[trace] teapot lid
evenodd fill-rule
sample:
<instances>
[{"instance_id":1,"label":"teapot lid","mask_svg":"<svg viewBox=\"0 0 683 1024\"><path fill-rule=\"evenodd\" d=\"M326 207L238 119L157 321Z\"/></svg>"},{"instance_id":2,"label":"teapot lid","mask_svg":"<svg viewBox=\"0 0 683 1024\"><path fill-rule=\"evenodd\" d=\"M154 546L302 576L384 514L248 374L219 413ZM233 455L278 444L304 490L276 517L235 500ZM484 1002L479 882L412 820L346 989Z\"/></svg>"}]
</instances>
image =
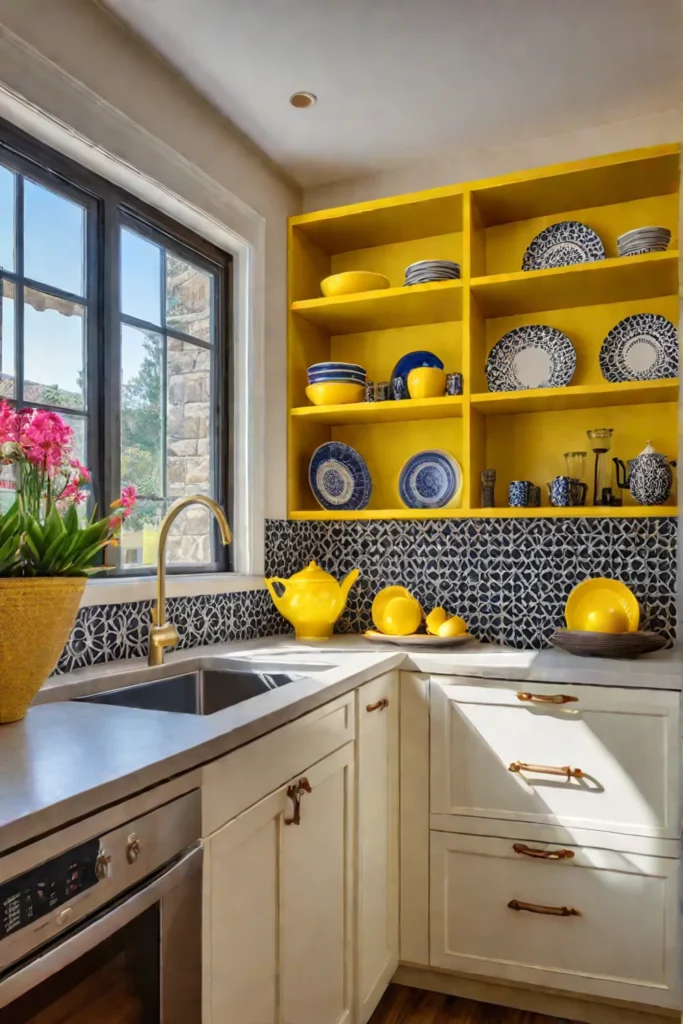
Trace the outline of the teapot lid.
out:
<instances>
[{"instance_id":1,"label":"teapot lid","mask_svg":"<svg viewBox=\"0 0 683 1024\"><path fill-rule=\"evenodd\" d=\"M648 440L645 447L641 453L639 453L639 457L645 455L656 455L662 458L666 457L655 451L650 441Z\"/></svg>"},{"instance_id":2,"label":"teapot lid","mask_svg":"<svg viewBox=\"0 0 683 1024\"><path fill-rule=\"evenodd\" d=\"M303 569L289 578L289 582L322 583L326 583L331 581L337 583L334 577L321 568L315 561L311 561L308 566Z\"/></svg>"}]
</instances>

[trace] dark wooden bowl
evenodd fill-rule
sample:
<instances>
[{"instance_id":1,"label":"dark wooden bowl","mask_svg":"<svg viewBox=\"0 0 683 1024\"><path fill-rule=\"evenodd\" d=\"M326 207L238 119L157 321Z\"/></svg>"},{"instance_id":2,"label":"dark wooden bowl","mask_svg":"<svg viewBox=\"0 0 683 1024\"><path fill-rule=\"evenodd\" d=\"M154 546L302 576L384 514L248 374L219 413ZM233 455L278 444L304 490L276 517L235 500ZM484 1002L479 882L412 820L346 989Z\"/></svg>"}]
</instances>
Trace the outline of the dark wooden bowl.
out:
<instances>
[{"instance_id":1,"label":"dark wooden bowl","mask_svg":"<svg viewBox=\"0 0 683 1024\"><path fill-rule=\"evenodd\" d=\"M669 642L667 638L652 632L609 633L582 631L575 631L563 629L556 631L550 639L552 645L569 653L579 656L630 659L659 650L667 646Z\"/></svg>"}]
</instances>

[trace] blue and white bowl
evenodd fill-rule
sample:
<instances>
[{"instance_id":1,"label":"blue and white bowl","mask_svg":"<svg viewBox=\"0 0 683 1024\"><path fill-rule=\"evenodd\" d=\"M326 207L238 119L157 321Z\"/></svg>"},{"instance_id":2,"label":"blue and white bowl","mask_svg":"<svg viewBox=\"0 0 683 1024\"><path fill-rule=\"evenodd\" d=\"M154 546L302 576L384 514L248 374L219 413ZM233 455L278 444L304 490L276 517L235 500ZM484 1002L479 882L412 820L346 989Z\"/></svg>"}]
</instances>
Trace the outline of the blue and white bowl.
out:
<instances>
[{"instance_id":1,"label":"blue and white bowl","mask_svg":"<svg viewBox=\"0 0 683 1024\"><path fill-rule=\"evenodd\" d=\"M339 442L327 442L316 449L309 463L309 482L313 493L322 508L329 510L360 510L366 507L370 499L372 491L372 481L366 464L358 452L349 446Z\"/></svg>"},{"instance_id":2,"label":"blue and white bowl","mask_svg":"<svg viewBox=\"0 0 683 1024\"><path fill-rule=\"evenodd\" d=\"M403 466L399 479L399 494L402 502L409 508L443 508L453 501L461 487L462 473L457 460L447 452L438 450L426 450L411 457Z\"/></svg>"},{"instance_id":3,"label":"blue and white bowl","mask_svg":"<svg viewBox=\"0 0 683 1024\"><path fill-rule=\"evenodd\" d=\"M364 384L367 376L363 373L336 371L321 371L314 373L308 373L308 383L316 383L333 381L337 382L341 381L359 383Z\"/></svg>"},{"instance_id":4,"label":"blue and white bowl","mask_svg":"<svg viewBox=\"0 0 683 1024\"><path fill-rule=\"evenodd\" d=\"M342 370L355 371L365 373L365 368L359 364L335 361L324 361L307 367L309 372L328 370Z\"/></svg>"}]
</instances>

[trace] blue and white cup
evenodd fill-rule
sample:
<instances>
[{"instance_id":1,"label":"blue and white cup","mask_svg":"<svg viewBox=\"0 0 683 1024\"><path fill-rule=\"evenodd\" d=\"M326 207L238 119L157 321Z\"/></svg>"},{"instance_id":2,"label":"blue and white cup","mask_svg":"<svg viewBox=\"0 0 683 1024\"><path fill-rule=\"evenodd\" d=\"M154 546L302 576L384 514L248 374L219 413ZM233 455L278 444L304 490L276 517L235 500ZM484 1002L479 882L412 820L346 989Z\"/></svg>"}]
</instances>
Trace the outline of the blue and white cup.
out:
<instances>
[{"instance_id":1,"label":"blue and white cup","mask_svg":"<svg viewBox=\"0 0 683 1024\"><path fill-rule=\"evenodd\" d=\"M548 485L548 492L551 504L556 507L569 507L572 503L571 485L572 481L570 477L566 476L556 476Z\"/></svg>"},{"instance_id":2,"label":"blue and white cup","mask_svg":"<svg viewBox=\"0 0 683 1024\"><path fill-rule=\"evenodd\" d=\"M375 402L375 385L373 381L367 380L365 386L365 402Z\"/></svg>"},{"instance_id":3,"label":"blue and white cup","mask_svg":"<svg viewBox=\"0 0 683 1024\"><path fill-rule=\"evenodd\" d=\"M530 493L533 486L532 482L528 480L518 480L516 481L511 481L508 486L508 505L511 507L527 507L529 504Z\"/></svg>"},{"instance_id":4,"label":"blue and white cup","mask_svg":"<svg viewBox=\"0 0 683 1024\"><path fill-rule=\"evenodd\" d=\"M398 376L393 378L391 383L392 397L395 400L403 400L408 398L408 392L406 380L403 376Z\"/></svg>"},{"instance_id":5,"label":"blue and white cup","mask_svg":"<svg viewBox=\"0 0 683 1024\"><path fill-rule=\"evenodd\" d=\"M446 380L446 395L451 396L458 396L463 394L463 375L460 373L455 372L447 374Z\"/></svg>"}]
</instances>

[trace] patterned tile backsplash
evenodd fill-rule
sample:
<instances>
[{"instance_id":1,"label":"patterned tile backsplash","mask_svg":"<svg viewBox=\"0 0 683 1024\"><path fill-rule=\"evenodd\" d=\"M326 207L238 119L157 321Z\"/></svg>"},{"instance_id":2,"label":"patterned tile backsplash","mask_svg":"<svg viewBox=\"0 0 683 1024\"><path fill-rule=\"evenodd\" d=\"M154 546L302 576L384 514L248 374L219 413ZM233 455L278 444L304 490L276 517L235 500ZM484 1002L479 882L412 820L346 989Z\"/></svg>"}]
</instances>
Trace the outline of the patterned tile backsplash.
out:
<instances>
[{"instance_id":1,"label":"patterned tile backsplash","mask_svg":"<svg viewBox=\"0 0 683 1024\"><path fill-rule=\"evenodd\" d=\"M454 520L329 522L309 521L268 521L266 532L267 575L289 576L313 558L339 579L356 566L362 570L337 629L352 633L371 627L370 609L373 597L384 585L406 585L427 610L441 603L450 613L462 615L478 639L520 648L543 648L556 627L563 625L564 602L573 586L587 577L605 576L623 580L635 593L643 610L642 626L674 639L676 622L676 557L677 525L676 518L604 519L586 517L574 519L462 519Z\"/></svg>"},{"instance_id":2,"label":"patterned tile backsplash","mask_svg":"<svg viewBox=\"0 0 683 1024\"><path fill-rule=\"evenodd\" d=\"M441 604L467 621L471 632L479 639L520 648L542 648L556 627L562 625L564 604L571 587L586 577L601 575L620 579L632 588L643 609L642 626L675 638L677 520L655 517L640 519L486 519L338 522L268 520L266 524L266 575L289 576L314 559L339 579L357 565L362 575L350 593L347 607L337 629L354 633L369 628L372 599L383 586L400 583L410 589L426 609ZM178 628L183 648L290 632L265 590L229 594L168 599L168 615ZM99 663L146 655L152 601L82 608L55 672L62 673Z\"/></svg>"},{"instance_id":3,"label":"patterned tile backsplash","mask_svg":"<svg viewBox=\"0 0 683 1024\"><path fill-rule=\"evenodd\" d=\"M289 627L276 610L266 589L226 594L169 598L167 602L168 617L177 627L181 638L179 647L184 648L236 640L244 640L289 632ZM94 606L81 609L74 628L54 673L59 674L92 665L122 659L146 656L148 649L148 633L151 620L152 601Z\"/></svg>"}]
</instances>

